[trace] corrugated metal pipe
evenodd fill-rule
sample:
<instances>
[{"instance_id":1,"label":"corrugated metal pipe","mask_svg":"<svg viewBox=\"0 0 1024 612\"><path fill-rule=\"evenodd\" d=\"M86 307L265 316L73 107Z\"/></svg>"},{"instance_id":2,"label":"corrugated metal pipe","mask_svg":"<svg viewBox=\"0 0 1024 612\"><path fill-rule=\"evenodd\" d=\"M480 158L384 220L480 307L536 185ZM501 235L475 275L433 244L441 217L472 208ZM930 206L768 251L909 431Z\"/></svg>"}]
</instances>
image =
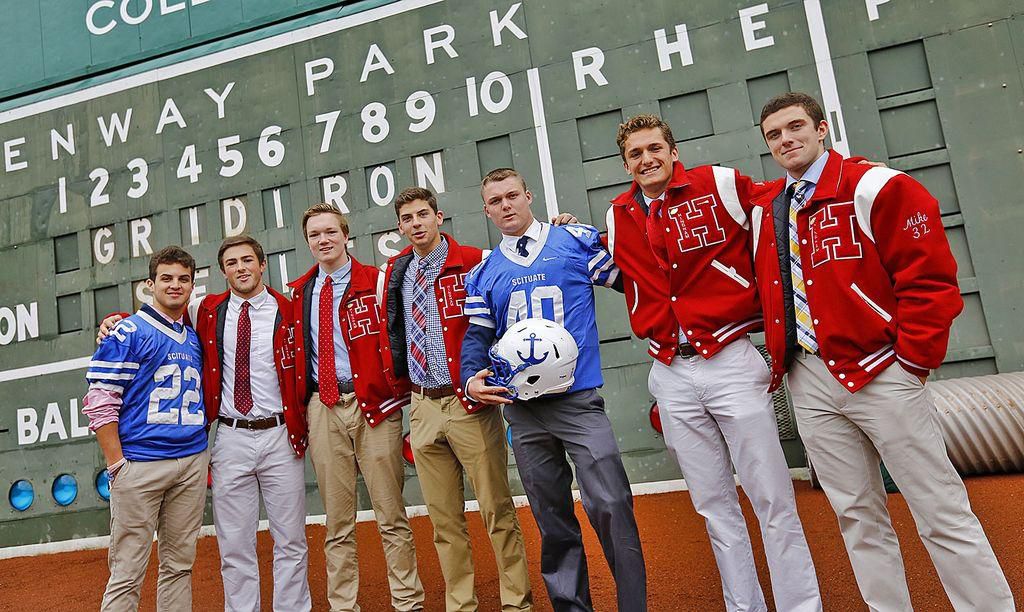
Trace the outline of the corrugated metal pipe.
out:
<instances>
[{"instance_id":1,"label":"corrugated metal pipe","mask_svg":"<svg viewBox=\"0 0 1024 612\"><path fill-rule=\"evenodd\" d=\"M1016 472L1024 472L1024 371L929 382L927 386L934 399L936 411L950 459L960 474L982 474Z\"/></svg>"}]
</instances>

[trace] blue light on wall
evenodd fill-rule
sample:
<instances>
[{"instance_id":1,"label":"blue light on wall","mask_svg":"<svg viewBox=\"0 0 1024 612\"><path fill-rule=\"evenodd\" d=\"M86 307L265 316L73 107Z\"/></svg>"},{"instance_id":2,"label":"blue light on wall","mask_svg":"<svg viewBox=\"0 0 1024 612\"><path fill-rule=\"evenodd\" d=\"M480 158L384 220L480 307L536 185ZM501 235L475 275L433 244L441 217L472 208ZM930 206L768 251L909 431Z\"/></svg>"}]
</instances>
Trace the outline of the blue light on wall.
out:
<instances>
[{"instance_id":1,"label":"blue light on wall","mask_svg":"<svg viewBox=\"0 0 1024 612\"><path fill-rule=\"evenodd\" d=\"M110 487L108 472L104 469L97 474L95 481L96 491L103 500L109 501L110 497Z\"/></svg>"},{"instance_id":2,"label":"blue light on wall","mask_svg":"<svg viewBox=\"0 0 1024 612\"><path fill-rule=\"evenodd\" d=\"M77 498L78 490L78 484L76 479L71 474L62 474L55 479L52 486L52 495L57 504L61 506L68 506Z\"/></svg>"},{"instance_id":3,"label":"blue light on wall","mask_svg":"<svg viewBox=\"0 0 1024 612\"><path fill-rule=\"evenodd\" d=\"M23 511L29 508L32 504L34 500L34 489L32 485L29 481L23 479L15 482L11 487L9 491L9 501L12 507L19 511Z\"/></svg>"}]
</instances>

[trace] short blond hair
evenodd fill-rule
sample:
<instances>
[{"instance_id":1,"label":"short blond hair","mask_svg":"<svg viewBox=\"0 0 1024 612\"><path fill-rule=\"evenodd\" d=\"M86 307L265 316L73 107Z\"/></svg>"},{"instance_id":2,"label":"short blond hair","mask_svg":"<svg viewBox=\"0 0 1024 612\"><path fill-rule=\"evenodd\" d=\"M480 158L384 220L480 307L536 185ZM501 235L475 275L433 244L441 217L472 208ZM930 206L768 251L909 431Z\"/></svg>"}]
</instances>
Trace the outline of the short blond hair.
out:
<instances>
[{"instance_id":1,"label":"short blond hair","mask_svg":"<svg viewBox=\"0 0 1024 612\"><path fill-rule=\"evenodd\" d=\"M340 227L343 233L347 236L349 235L349 226L346 216L335 206L328 203L319 203L312 206L305 211L302 218L302 225L303 235L305 235L307 223L310 218L319 214L332 214L336 216L339 222Z\"/></svg>"},{"instance_id":2,"label":"short blond hair","mask_svg":"<svg viewBox=\"0 0 1024 612\"><path fill-rule=\"evenodd\" d=\"M670 150L675 149L676 145L670 126L658 116L651 114L640 114L619 125L616 138L616 142L620 150L620 156L625 160L625 143L629 136L636 132L647 129L659 129L668 145Z\"/></svg>"},{"instance_id":3,"label":"short blond hair","mask_svg":"<svg viewBox=\"0 0 1024 612\"><path fill-rule=\"evenodd\" d=\"M487 173L483 178L481 182L481 197L483 194L483 190L487 184L494 182L500 182L509 178L518 178L524 191L528 191L528 187L526 182L522 175L512 168L497 168Z\"/></svg>"}]
</instances>

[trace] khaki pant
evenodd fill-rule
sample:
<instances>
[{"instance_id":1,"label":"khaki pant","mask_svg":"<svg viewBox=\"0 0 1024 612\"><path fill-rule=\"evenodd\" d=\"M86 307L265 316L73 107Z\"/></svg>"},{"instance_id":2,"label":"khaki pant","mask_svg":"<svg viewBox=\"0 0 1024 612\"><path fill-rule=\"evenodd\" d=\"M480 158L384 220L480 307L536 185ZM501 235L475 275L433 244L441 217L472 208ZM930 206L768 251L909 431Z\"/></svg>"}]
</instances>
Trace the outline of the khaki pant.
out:
<instances>
[{"instance_id":1,"label":"khaki pant","mask_svg":"<svg viewBox=\"0 0 1024 612\"><path fill-rule=\"evenodd\" d=\"M196 541L202 524L210 451L205 451L181 458L146 462L134 461L126 463L117 475L110 489L111 531L108 559L110 574L100 609L105 612L133 611L138 609L140 592L150 556L154 531L158 534L157 610L174 612L192 609L191 573L196 551Z\"/></svg>"},{"instance_id":2,"label":"khaki pant","mask_svg":"<svg viewBox=\"0 0 1024 612\"><path fill-rule=\"evenodd\" d=\"M815 472L836 514L861 594L871 611L912 611L899 545L889 517L879 461L883 460L909 507L919 533L955 611L1014 611L1012 594L981 525L971 509L965 488L948 457L929 394L918 378L894 363L859 391L851 394L831 375L819 357L803 355L795 360L789 374L789 386L801 435Z\"/></svg>"},{"instance_id":3,"label":"khaki pant","mask_svg":"<svg viewBox=\"0 0 1024 612\"><path fill-rule=\"evenodd\" d=\"M402 412L396 412L375 427L370 427L360 412L355 395L351 393L343 394L337 405L327 408L315 392L307 408L309 431L309 451L326 514L325 552L327 567L328 600L332 610L340 612L358 611L358 562L355 534L357 505L356 473L362 473L383 541L393 608L399 611L421 610L425 593L418 577L413 537L407 517L402 492L404 481L402 461Z\"/></svg>"},{"instance_id":4,"label":"khaki pant","mask_svg":"<svg viewBox=\"0 0 1024 612\"><path fill-rule=\"evenodd\" d=\"M502 610L531 610L532 597L523 541L508 483L506 443L499 410L491 407L469 415L455 395L434 399L413 393L410 418L411 440L417 472L429 515L434 527L434 541L446 585L446 608L448 612L476 611L478 604L474 589L474 571L471 547L465 519L463 472L468 477L479 504L481 515L498 564Z\"/></svg>"}]
</instances>

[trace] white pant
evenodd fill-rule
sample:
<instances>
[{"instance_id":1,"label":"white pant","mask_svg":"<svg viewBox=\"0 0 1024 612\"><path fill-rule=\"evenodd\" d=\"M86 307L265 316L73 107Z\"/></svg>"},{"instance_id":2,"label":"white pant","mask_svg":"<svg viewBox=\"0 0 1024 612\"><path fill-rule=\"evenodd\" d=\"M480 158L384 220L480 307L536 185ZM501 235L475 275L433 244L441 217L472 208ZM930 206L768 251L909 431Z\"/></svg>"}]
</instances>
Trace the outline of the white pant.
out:
<instances>
[{"instance_id":1,"label":"white pant","mask_svg":"<svg viewBox=\"0 0 1024 612\"><path fill-rule=\"evenodd\" d=\"M308 556L305 529L305 494L304 461L295 455L288 441L287 427L283 425L271 429L251 431L219 424L211 457L214 520L221 557L221 568L227 611L259 612L261 606L256 544L261 491L274 543L274 586L273 609L277 611L299 612L311 610L311 600L307 577Z\"/></svg>"},{"instance_id":2,"label":"white pant","mask_svg":"<svg viewBox=\"0 0 1024 612\"><path fill-rule=\"evenodd\" d=\"M770 376L766 363L747 338L735 340L707 361L703 357L675 358L669 367L655 360L649 378L649 389L658 401L666 444L675 455L685 479L695 508L705 519L721 578L726 607L730 611L763 611L768 610L757 577L751 544L739 503L732 468L732 464L759 520L777 609L789 612L820 611L822 607L815 571L796 508L791 479L780 443L771 398L767 391Z\"/></svg>"},{"instance_id":3,"label":"white pant","mask_svg":"<svg viewBox=\"0 0 1024 612\"><path fill-rule=\"evenodd\" d=\"M965 487L949 459L928 391L917 378L895 362L853 395L836 380L817 356L800 356L791 365L788 381L801 434L815 472L836 514L862 597L871 611L912 611L899 545L886 508L886 497L879 467L880 457L903 495L949 599L957 611L1009 612L1015 609L1011 591L979 521L972 512Z\"/></svg>"}]
</instances>

